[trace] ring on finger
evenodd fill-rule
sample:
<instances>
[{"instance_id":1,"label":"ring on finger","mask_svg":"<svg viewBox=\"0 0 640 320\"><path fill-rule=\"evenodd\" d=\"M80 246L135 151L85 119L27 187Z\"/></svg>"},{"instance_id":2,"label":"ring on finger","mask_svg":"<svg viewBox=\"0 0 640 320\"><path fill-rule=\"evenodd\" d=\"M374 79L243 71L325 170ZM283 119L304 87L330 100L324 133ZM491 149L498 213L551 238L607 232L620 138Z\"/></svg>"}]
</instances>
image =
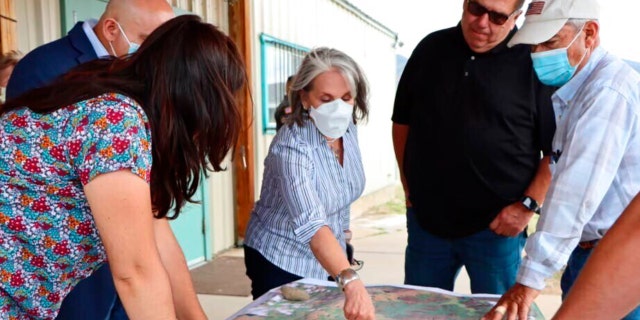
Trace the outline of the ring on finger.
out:
<instances>
[{"instance_id":1,"label":"ring on finger","mask_svg":"<svg viewBox=\"0 0 640 320\"><path fill-rule=\"evenodd\" d=\"M506 307L501 305L502 306L498 306L493 310L497 313L504 314L506 313Z\"/></svg>"}]
</instances>

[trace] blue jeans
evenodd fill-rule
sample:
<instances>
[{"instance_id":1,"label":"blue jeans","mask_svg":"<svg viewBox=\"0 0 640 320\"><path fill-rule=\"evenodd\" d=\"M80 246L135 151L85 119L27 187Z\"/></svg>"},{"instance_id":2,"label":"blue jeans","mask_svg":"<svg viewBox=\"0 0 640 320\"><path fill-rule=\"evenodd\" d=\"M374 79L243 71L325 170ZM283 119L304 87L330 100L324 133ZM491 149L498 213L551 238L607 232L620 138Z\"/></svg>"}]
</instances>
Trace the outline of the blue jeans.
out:
<instances>
[{"instance_id":1,"label":"blue jeans","mask_svg":"<svg viewBox=\"0 0 640 320\"><path fill-rule=\"evenodd\" d=\"M89 277L79 282L65 298L62 303L61 308L56 320L80 320L89 319L122 320L128 320L126 313L117 295L108 263L97 270Z\"/></svg>"},{"instance_id":2,"label":"blue jeans","mask_svg":"<svg viewBox=\"0 0 640 320\"><path fill-rule=\"evenodd\" d=\"M489 229L484 230L466 237L453 239L440 238L431 234L420 227L412 208L407 208L407 219L408 241L405 256L405 284L434 287L452 291L455 280L462 266L466 268L471 281L471 292L477 293L504 294L515 282L516 274L520 265L522 252L526 239L524 232L515 237L506 237L498 235Z\"/></svg>"},{"instance_id":3,"label":"blue jeans","mask_svg":"<svg viewBox=\"0 0 640 320\"><path fill-rule=\"evenodd\" d=\"M572 286L577 278L581 270L584 266L593 249L594 248L586 249L576 247L570 256L566 267L561 279L562 299L564 299L569 290ZM622 319L627 320L640 320L640 307L635 309L625 317ZM611 272L606 270L602 272Z\"/></svg>"}]
</instances>

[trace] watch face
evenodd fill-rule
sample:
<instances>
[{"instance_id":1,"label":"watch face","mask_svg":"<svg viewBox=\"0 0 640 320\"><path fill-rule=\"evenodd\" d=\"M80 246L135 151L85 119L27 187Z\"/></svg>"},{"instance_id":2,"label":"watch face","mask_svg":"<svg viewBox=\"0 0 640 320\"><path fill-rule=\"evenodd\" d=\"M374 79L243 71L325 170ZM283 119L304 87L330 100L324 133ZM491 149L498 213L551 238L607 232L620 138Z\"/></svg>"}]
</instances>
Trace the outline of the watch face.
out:
<instances>
[{"instance_id":1,"label":"watch face","mask_svg":"<svg viewBox=\"0 0 640 320\"><path fill-rule=\"evenodd\" d=\"M538 213L540 212L540 205L532 198L528 196L524 196L521 201L523 205L524 206L529 210Z\"/></svg>"}]
</instances>

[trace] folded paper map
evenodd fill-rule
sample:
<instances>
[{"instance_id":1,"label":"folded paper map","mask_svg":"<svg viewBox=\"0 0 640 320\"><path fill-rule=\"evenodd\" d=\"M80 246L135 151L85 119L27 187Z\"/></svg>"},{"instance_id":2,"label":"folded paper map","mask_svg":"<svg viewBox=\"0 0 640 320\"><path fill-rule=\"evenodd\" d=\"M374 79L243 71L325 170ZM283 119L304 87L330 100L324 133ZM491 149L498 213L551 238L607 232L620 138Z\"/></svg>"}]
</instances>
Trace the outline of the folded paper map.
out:
<instances>
[{"instance_id":1,"label":"folded paper map","mask_svg":"<svg viewBox=\"0 0 640 320\"><path fill-rule=\"evenodd\" d=\"M376 312L376 319L381 320L392 319L396 320L413 319L438 320L465 320L469 319L478 320L495 305L500 296L483 294L464 295L434 288L400 285L376 285L367 287L375 306ZM314 319L344 319L343 309L344 297L343 293L338 290L333 282L304 279L285 285L304 290L308 293L310 298L305 301L288 301L282 295L279 287L268 292L239 311L228 319L238 320L263 319L309 320ZM529 314L529 320L545 319L542 314L534 303Z\"/></svg>"}]
</instances>

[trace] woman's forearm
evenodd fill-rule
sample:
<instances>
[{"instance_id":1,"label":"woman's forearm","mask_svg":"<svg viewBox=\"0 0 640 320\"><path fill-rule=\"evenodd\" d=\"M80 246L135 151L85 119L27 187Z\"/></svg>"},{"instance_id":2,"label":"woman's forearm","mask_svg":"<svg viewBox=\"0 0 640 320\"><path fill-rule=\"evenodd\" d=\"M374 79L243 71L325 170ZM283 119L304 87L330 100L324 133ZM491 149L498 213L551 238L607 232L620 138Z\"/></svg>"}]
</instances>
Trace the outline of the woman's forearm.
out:
<instances>
[{"instance_id":1,"label":"woman's forearm","mask_svg":"<svg viewBox=\"0 0 640 320\"><path fill-rule=\"evenodd\" d=\"M350 265L347 259L345 250L341 246L329 227L323 225L312 238L310 242L310 247L316 258L327 272L334 277L342 271L350 267Z\"/></svg>"},{"instance_id":2,"label":"woman's forearm","mask_svg":"<svg viewBox=\"0 0 640 320\"><path fill-rule=\"evenodd\" d=\"M112 270L115 286L119 296L126 310L129 319L133 320L142 319L165 319L176 320L175 311L172 300L171 289L168 276L158 259L156 262L148 262L140 264L133 262L128 266L125 265Z\"/></svg>"},{"instance_id":3,"label":"woman's forearm","mask_svg":"<svg viewBox=\"0 0 640 320\"><path fill-rule=\"evenodd\" d=\"M156 236L156 240L163 264L169 276L174 303L178 319L183 320L198 320L207 319L197 297L184 255L166 219L162 219L155 222Z\"/></svg>"}]
</instances>

